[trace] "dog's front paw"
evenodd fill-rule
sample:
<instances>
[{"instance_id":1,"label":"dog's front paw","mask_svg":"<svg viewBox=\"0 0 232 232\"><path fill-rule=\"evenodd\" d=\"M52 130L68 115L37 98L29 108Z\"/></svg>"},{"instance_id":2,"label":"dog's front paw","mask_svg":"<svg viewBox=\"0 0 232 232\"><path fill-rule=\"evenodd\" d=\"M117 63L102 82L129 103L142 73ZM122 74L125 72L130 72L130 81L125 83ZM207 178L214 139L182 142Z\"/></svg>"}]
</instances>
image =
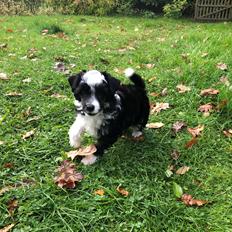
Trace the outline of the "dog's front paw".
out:
<instances>
[{"instance_id":1,"label":"dog's front paw","mask_svg":"<svg viewBox=\"0 0 232 232\"><path fill-rule=\"evenodd\" d=\"M82 158L81 162L85 165L90 165L94 164L97 160L97 156L93 155L89 155L87 156L83 158Z\"/></svg>"},{"instance_id":2,"label":"dog's front paw","mask_svg":"<svg viewBox=\"0 0 232 232\"><path fill-rule=\"evenodd\" d=\"M77 148L80 147L81 144L79 139L77 139L74 137L70 137L69 139L69 143L71 147Z\"/></svg>"}]
</instances>

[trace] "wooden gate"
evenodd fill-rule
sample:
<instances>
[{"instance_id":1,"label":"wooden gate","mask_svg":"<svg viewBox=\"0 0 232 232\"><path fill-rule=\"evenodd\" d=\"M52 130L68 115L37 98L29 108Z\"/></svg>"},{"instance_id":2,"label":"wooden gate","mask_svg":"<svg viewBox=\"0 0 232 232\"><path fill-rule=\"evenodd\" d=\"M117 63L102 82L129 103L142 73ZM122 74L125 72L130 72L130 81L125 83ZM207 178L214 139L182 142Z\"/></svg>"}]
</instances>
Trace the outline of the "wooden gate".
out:
<instances>
[{"instance_id":1,"label":"wooden gate","mask_svg":"<svg viewBox=\"0 0 232 232\"><path fill-rule=\"evenodd\" d=\"M232 20L232 0L196 0L195 9L195 19L200 20L215 21L219 21Z\"/></svg>"}]
</instances>

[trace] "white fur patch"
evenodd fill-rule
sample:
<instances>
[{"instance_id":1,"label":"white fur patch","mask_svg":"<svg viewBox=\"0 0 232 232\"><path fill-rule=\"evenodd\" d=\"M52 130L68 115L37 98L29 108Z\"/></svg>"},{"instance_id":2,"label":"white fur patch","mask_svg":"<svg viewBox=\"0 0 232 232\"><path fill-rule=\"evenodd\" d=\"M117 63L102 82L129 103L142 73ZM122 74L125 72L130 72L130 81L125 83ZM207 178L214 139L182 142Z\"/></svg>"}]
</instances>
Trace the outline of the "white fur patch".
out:
<instances>
[{"instance_id":1,"label":"white fur patch","mask_svg":"<svg viewBox=\"0 0 232 232\"><path fill-rule=\"evenodd\" d=\"M99 71L95 70L91 70L91 71L86 72L83 77L83 79L87 84L91 86L96 86L94 85L100 84L106 81L104 77Z\"/></svg>"},{"instance_id":2,"label":"white fur patch","mask_svg":"<svg viewBox=\"0 0 232 232\"><path fill-rule=\"evenodd\" d=\"M85 165L90 165L94 164L97 160L97 156L93 155L88 155L90 156L85 156L87 157L82 158L81 163L83 163Z\"/></svg>"},{"instance_id":3,"label":"white fur patch","mask_svg":"<svg viewBox=\"0 0 232 232\"><path fill-rule=\"evenodd\" d=\"M130 77L135 73L134 69L130 68L127 68L124 72L125 76L129 78Z\"/></svg>"},{"instance_id":4,"label":"white fur patch","mask_svg":"<svg viewBox=\"0 0 232 232\"><path fill-rule=\"evenodd\" d=\"M134 138L139 137L143 134L141 131L134 131L133 130L132 135Z\"/></svg>"}]
</instances>

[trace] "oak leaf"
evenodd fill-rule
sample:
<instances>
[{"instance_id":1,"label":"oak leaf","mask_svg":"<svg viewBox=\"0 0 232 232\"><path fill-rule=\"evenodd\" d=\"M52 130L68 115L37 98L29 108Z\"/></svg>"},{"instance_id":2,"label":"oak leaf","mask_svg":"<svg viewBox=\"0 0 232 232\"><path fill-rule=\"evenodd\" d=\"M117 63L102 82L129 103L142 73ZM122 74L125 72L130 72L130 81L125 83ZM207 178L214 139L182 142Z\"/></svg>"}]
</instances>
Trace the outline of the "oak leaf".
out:
<instances>
[{"instance_id":1,"label":"oak leaf","mask_svg":"<svg viewBox=\"0 0 232 232\"><path fill-rule=\"evenodd\" d=\"M172 127L172 129L176 134L178 132L187 126L185 122L179 121L178 121L174 123Z\"/></svg>"},{"instance_id":2,"label":"oak leaf","mask_svg":"<svg viewBox=\"0 0 232 232\"><path fill-rule=\"evenodd\" d=\"M184 147L189 149L190 148L198 142L199 141L195 138L197 137L193 137L192 139L188 141L185 145L186 146Z\"/></svg>"},{"instance_id":3,"label":"oak leaf","mask_svg":"<svg viewBox=\"0 0 232 232\"><path fill-rule=\"evenodd\" d=\"M129 192L123 188L122 189L121 185L119 185L116 190L122 195L127 197L129 194Z\"/></svg>"},{"instance_id":4,"label":"oak leaf","mask_svg":"<svg viewBox=\"0 0 232 232\"><path fill-rule=\"evenodd\" d=\"M190 167L186 166L182 166L184 167L180 167L176 172L176 174L181 175L185 174L188 170L189 172Z\"/></svg>"},{"instance_id":5,"label":"oak leaf","mask_svg":"<svg viewBox=\"0 0 232 232\"><path fill-rule=\"evenodd\" d=\"M59 187L64 188L75 188L76 184L77 183L81 181L84 178L82 174L81 173L77 173L75 169L75 164L67 160L64 160L57 170L57 175L54 179L55 182Z\"/></svg>"},{"instance_id":6,"label":"oak leaf","mask_svg":"<svg viewBox=\"0 0 232 232\"><path fill-rule=\"evenodd\" d=\"M210 88L202 90L201 89L200 95L203 96L215 95L219 94L219 90L214 89Z\"/></svg>"},{"instance_id":7,"label":"oak leaf","mask_svg":"<svg viewBox=\"0 0 232 232\"><path fill-rule=\"evenodd\" d=\"M151 111L152 115L154 113L158 113L162 110L166 110L166 109L170 108L169 103L165 103L161 102L163 103L156 103L155 106L152 107Z\"/></svg>"},{"instance_id":8,"label":"oak leaf","mask_svg":"<svg viewBox=\"0 0 232 232\"><path fill-rule=\"evenodd\" d=\"M165 125L161 122L157 122L155 123L150 123L146 124L146 127L152 129L157 129L162 127Z\"/></svg>"},{"instance_id":9,"label":"oak leaf","mask_svg":"<svg viewBox=\"0 0 232 232\"><path fill-rule=\"evenodd\" d=\"M189 91L192 89L190 87L180 84L176 86L177 89L179 93L184 93Z\"/></svg>"},{"instance_id":10,"label":"oak leaf","mask_svg":"<svg viewBox=\"0 0 232 232\"><path fill-rule=\"evenodd\" d=\"M181 196L181 200L185 205L190 206L197 206L199 207L204 205L208 203L208 201L204 200L195 199L191 196L193 195L186 194L184 194Z\"/></svg>"},{"instance_id":11,"label":"oak leaf","mask_svg":"<svg viewBox=\"0 0 232 232\"><path fill-rule=\"evenodd\" d=\"M200 134L204 129L204 125L200 125L194 128L187 128L188 132L194 137L196 137L200 135Z\"/></svg>"}]
</instances>

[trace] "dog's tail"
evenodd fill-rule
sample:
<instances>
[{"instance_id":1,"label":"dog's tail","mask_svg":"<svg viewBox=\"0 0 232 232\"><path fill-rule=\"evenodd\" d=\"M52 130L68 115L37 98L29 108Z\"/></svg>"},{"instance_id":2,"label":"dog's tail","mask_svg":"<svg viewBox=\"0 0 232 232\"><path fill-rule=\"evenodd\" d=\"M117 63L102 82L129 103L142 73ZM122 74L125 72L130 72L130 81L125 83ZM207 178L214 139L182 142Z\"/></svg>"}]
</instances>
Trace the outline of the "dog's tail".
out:
<instances>
[{"instance_id":1,"label":"dog's tail","mask_svg":"<svg viewBox=\"0 0 232 232\"><path fill-rule=\"evenodd\" d=\"M135 85L135 86L139 87L143 89L145 89L145 85L144 81L140 75L136 74L134 70L131 68L127 68L124 73L125 73L125 76L129 78Z\"/></svg>"}]
</instances>

